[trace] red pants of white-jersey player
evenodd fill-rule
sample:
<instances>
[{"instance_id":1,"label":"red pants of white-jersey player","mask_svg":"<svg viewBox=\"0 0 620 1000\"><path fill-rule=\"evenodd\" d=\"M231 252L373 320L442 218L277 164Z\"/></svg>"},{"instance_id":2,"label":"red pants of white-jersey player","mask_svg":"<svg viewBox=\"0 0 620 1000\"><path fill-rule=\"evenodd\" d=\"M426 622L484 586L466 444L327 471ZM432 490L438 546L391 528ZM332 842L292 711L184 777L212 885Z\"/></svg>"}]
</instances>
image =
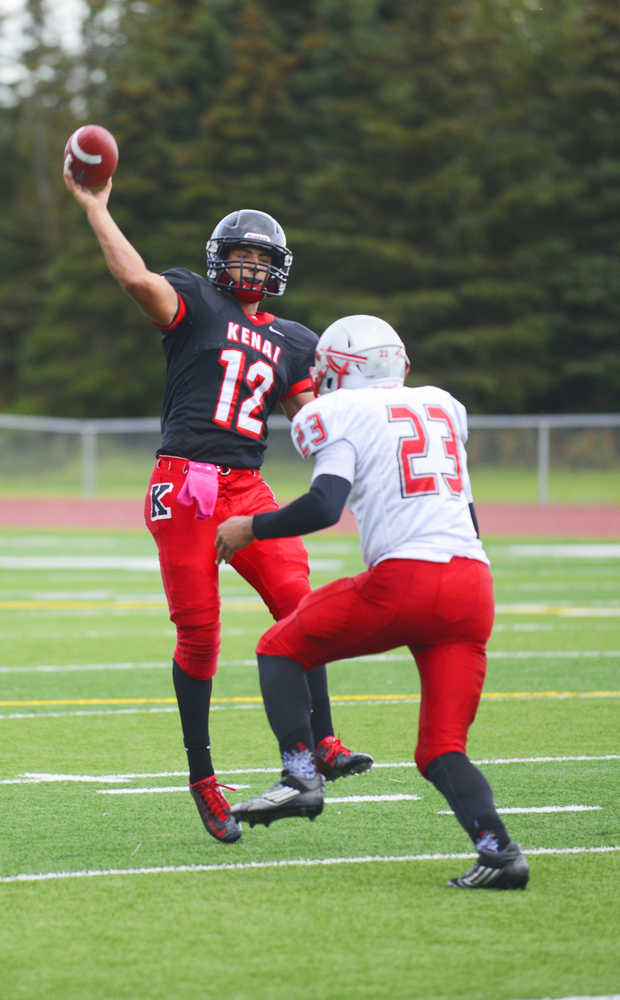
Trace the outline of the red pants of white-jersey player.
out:
<instances>
[{"instance_id":1,"label":"red pants of white-jersey player","mask_svg":"<svg viewBox=\"0 0 620 1000\"><path fill-rule=\"evenodd\" d=\"M477 560L454 557L447 563L402 559L387 559L360 575L328 584L306 595L292 614L272 626L258 642L257 653L290 658L308 669L330 661L382 652L406 645L415 659L421 679L421 697L416 762L422 775L434 757L451 752L466 753L467 733L476 715L486 671L486 644L493 624L494 610L492 578L488 565Z\"/></svg>"}]
</instances>

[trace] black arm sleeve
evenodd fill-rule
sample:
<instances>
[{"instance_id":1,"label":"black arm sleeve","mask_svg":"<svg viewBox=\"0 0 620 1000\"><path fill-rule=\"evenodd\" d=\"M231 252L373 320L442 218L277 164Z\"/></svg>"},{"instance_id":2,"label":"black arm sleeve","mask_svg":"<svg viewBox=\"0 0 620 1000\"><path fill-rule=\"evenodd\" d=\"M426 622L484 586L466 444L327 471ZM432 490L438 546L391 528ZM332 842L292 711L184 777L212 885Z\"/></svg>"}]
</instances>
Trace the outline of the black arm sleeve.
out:
<instances>
[{"instance_id":1,"label":"black arm sleeve","mask_svg":"<svg viewBox=\"0 0 620 1000\"><path fill-rule=\"evenodd\" d=\"M332 475L319 475L313 482L310 491L279 510L254 515L252 525L255 537L260 540L272 538L296 536L316 531L336 523L340 517L352 485L349 481L341 477Z\"/></svg>"},{"instance_id":2,"label":"black arm sleeve","mask_svg":"<svg viewBox=\"0 0 620 1000\"><path fill-rule=\"evenodd\" d=\"M475 531L477 537L480 537L478 522L473 502L469 504L469 509Z\"/></svg>"}]
</instances>

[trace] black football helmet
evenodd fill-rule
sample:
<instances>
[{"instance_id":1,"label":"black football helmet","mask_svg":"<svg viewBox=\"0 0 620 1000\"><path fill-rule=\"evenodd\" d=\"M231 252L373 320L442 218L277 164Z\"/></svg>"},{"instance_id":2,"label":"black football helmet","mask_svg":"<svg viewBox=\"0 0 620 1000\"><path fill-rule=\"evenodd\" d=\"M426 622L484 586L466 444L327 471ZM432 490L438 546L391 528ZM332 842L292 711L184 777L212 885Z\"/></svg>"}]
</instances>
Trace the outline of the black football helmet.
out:
<instances>
[{"instance_id":1,"label":"black football helmet","mask_svg":"<svg viewBox=\"0 0 620 1000\"><path fill-rule=\"evenodd\" d=\"M260 294L270 296L279 296L284 293L293 259L292 252L287 248L285 235L283 229L273 217L261 211L242 209L229 214L219 221L206 244L207 280L218 288L243 294L248 288L245 282L241 283L235 282L227 271L226 257L232 247L245 245L269 250L272 260Z\"/></svg>"}]
</instances>

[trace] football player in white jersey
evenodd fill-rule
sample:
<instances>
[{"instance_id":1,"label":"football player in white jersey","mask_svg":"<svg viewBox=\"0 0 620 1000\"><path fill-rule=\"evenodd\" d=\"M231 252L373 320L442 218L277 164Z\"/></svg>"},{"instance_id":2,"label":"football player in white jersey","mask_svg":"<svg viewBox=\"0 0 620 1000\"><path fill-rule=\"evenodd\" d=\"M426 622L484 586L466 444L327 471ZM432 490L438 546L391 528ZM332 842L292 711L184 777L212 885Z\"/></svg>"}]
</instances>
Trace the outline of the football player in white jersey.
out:
<instances>
[{"instance_id":1,"label":"football player in white jersey","mask_svg":"<svg viewBox=\"0 0 620 1000\"><path fill-rule=\"evenodd\" d=\"M373 316L349 316L332 323L318 341L313 377L317 396L295 415L291 432L296 449L304 456L315 456L311 490L279 511L231 518L219 526L216 544L220 562L254 540L309 533L337 522L346 503L355 515L367 570L355 577L335 581L305 596L294 612L271 627L257 645L261 687L267 715L279 743L283 764L282 778L265 794L232 807L235 817L252 825L290 816L316 817L323 809L324 781L315 768L305 672L324 662L386 651L406 644L421 674L421 699L415 759L420 773L442 793L478 851L472 870L448 883L455 888L525 889L529 875L528 863L518 844L512 842L495 806L489 782L466 756L467 735L477 711L486 670L486 647L494 617L493 587L488 558L479 539L465 452L467 421L465 407L440 387L405 387L409 364L402 341L390 325Z\"/></svg>"}]
</instances>

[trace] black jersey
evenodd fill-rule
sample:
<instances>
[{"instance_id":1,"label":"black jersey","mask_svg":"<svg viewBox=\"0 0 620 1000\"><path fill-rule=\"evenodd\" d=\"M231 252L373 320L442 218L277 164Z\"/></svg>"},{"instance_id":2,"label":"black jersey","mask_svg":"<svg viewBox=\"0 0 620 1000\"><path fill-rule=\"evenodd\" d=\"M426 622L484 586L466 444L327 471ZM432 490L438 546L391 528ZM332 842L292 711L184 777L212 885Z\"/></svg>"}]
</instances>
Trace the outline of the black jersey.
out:
<instances>
[{"instance_id":1,"label":"black jersey","mask_svg":"<svg viewBox=\"0 0 620 1000\"><path fill-rule=\"evenodd\" d=\"M173 269L165 272L165 276L179 294L179 310L172 324L163 330L163 345L166 358L167 372L161 418L162 442L157 454L167 454L239 468L254 468L261 466L267 441L267 418L278 402L312 387L309 372L318 338L315 333L298 323L263 313L249 319L233 297L214 288L201 276L185 269Z\"/></svg>"}]
</instances>

